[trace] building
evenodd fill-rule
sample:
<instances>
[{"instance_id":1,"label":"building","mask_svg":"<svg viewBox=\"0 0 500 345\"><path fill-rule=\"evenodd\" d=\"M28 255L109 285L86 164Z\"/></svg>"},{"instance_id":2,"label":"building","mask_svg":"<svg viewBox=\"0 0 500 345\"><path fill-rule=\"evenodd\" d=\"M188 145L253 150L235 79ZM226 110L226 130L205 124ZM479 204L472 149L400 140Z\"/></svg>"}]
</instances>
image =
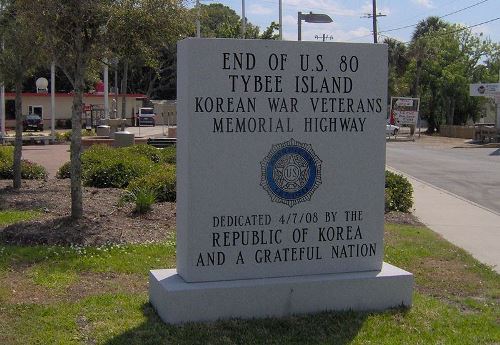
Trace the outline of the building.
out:
<instances>
[{"instance_id":1,"label":"building","mask_svg":"<svg viewBox=\"0 0 500 345\"><path fill-rule=\"evenodd\" d=\"M41 116L43 120L45 129L50 128L52 112L51 103L51 93L22 93L22 115L37 114ZM104 116L104 94L100 93L85 93L83 98L84 106L82 110L82 124L96 124L98 119ZM55 93L55 120L56 128L69 128L71 124L71 120L73 93ZM126 94L126 107L125 111L127 123L131 124L135 119L135 115L139 107L142 107L147 98L144 94ZM5 92L5 113L6 117L5 128L15 128L15 93L9 93ZM109 98L110 118L115 117L114 113L115 105L117 103L116 117L121 117L122 101L122 95L118 93L117 102L115 100L116 94L109 94Z\"/></svg>"}]
</instances>

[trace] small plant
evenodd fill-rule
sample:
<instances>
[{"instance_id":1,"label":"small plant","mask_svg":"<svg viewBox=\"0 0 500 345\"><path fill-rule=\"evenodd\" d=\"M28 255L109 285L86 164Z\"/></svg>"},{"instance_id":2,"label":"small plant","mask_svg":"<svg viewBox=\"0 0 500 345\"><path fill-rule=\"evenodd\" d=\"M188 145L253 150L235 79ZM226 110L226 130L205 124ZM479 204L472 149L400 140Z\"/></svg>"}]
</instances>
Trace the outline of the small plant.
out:
<instances>
[{"instance_id":1,"label":"small plant","mask_svg":"<svg viewBox=\"0 0 500 345\"><path fill-rule=\"evenodd\" d=\"M143 214L151 210L152 206L156 201L157 197L155 190L147 187L142 187L134 189L128 192L128 198L135 203L135 207L134 212L139 214Z\"/></svg>"},{"instance_id":2,"label":"small plant","mask_svg":"<svg viewBox=\"0 0 500 345\"><path fill-rule=\"evenodd\" d=\"M60 142L69 141L71 141L71 135L72 131L70 130L68 131L60 132L56 132L56 140ZM96 136L96 133L94 129L90 130L82 129L81 132L81 136L83 137Z\"/></svg>"},{"instance_id":3,"label":"small plant","mask_svg":"<svg viewBox=\"0 0 500 345\"><path fill-rule=\"evenodd\" d=\"M61 179L67 179L71 177L70 170L71 165L70 162L65 162L58 170L56 176L56 178Z\"/></svg>"},{"instance_id":4,"label":"small plant","mask_svg":"<svg viewBox=\"0 0 500 345\"><path fill-rule=\"evenodd\" d=\"M21 175L22 179L46 179L48 175L46 169L42 166L36 163L26 160L22 160L21 163Z\"/></svg>"},{"instance_id":5,"label":"small plant","mask_svg":"<svg viewBox=\"0 0 500 345\"><path fill-rule=\"evenodd\" d=\"M413 189L411 183L404 176L390 172L391 171L385 171L385 211L387 212L392 211L409 212L413 205Z\"/></svg>"}]
</instances>

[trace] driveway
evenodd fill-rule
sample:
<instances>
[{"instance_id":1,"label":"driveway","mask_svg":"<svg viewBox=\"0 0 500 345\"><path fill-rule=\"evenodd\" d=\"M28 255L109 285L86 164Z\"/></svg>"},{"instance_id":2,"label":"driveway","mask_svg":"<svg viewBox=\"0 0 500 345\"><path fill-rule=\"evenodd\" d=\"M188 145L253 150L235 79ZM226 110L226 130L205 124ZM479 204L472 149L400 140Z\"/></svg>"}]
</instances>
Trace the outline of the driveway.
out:
<instances>
[{"instance_id":1,"label":"driveway","mask_svg":"<svg viewBox=\"0 0 500 345\"><path fill-rule=\"evenodd\" d=\"M29 145L23 146L22 155L23 159L26 159L39 164L46 168L50 178L55 178L58 169L66 162L70 160L69 144L60 144L56 145Z\"/></svg>"}]
</instances>

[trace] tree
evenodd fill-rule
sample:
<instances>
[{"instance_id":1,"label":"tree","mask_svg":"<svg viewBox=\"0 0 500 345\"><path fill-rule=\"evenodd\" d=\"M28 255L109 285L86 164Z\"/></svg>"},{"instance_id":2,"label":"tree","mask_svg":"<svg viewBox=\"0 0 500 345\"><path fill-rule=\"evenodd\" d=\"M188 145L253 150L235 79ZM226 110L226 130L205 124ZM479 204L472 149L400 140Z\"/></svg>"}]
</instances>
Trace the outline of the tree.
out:
<instances>
[{"instance_id":1,"label":"tree","mask_svg":"<svg viewBox=\"0 0 500 345\"><path fill-rule=\"evenodd\" d=\"M412 93L421 95L421 110L427 117L429 125L428 132L432 133L439 129L440 123L455 124L465 124L468 119L478 119L480 108L480 100L469 97L468 85L484 74L485 68L482 62L491 52L491 43L461 26L428 19L421 25L417 27L413 37L415 38L410 47L410 62L407 69L407 73L413 76Z\"/></svg>"},{"instance_id":2,"label":"tree","mask_svg":"<svg viewBox=\"0 0 500 345\"><path fill-rule=\"evenodd\" d=\"M81 170L81 116L83 105L83 94L85 87L85 77L93 62L102 60L107 51L108 35L107 25L111 17L113 1L109 0L84 0L76 1L54 0L40 0L36 1L24 0L18 0L23 16L32 23L37 23L39 28L43 28L45 39L45 46L52 58L67 77L74 89L72 110L71 161L71 218L76 219L81 218L83 214Z\"/></svg>"},{"instance_id":3,"label":"tree","mask_svg":"<svg viewBox=\"0 0 500 345\"><path fill-rule=\"evenodd\" d=\"M0 15L0 24L1 30L0 34L4 44L4 48L0 53L0 79L5 82L9 82L14 85L15 93L15 140L13 172L13 187L18 190L21 186L22 138L23 125L22 103L23 82L26 77L30 76L36 66L41 64L44 58L40 46L41 38L33 25L26 20L26 18L17 14L17 2L8 2L1 5L6 5Z\"/></svg>"},{"instance_id":4,"label":"tree","mask_svg":"<svg viewBox=\"0 0 500 345\"><path fill-rule=\"evenodd\" d=\"M134 65L147 68L156 76L160 63L160 57L161 49L168 45L175 44L180 37L187 36L192 30L192 21L189 17L189 12L183 5L182 1L176 0L118 0L113 7L113 13L107 26L111 40L109 46L110 50L119 60L123 69L121 88L122 95L122 112L121 117L125 119L126 99L125 94L127 94L129 65Z\"/></svg>"},{"instance_id":5,"label":"tree","mask_svg":"<svg viewBox=\"0 0 500 345\"><path fill-rule=\"evenodd\" d=\"M200 12L201 36L211 38L242 38L242 19L233 9L220 3L214 3L209 5L200 5ZM272 22L268 28L261 34L259 27L249 22L246 22L245 29L245 34L244 38L251 39L278 39L280 35L274 34L274 30L279 30L279 27L277 23ZM191 9L196 17L198 9Z\"/></svg>"},{"instance_id":6,"label":"tree","mask_svg":"<svg viewBox=\"0 0 500 345\"><path fill-rule=\"evenodd\" d=\"M409 54L414 57L416 66L414 80L411 91L412 97L417 97L418 88L419 86L423 60L427 59L428 52L429 48L427 40L425 40L426 36L431 35L435 32L449 25L438 17L432 16L424 20L420 21L417 25L412 37L409 50Z\"/></svg>"},{"instance_id":7,"label":"tree","mask_svg":"<svg viewBox=\"0 0 500 345\"><path fill-rule=\"evenodd\" d=\"M388 96L401 95L406 94L407 84L404 75L408 64L407 49L405 45L401 42L395 39L391 38L385 38L384 43L388 45L388 62L389 66L388 91Z\"/></svg>"}]
</instances>

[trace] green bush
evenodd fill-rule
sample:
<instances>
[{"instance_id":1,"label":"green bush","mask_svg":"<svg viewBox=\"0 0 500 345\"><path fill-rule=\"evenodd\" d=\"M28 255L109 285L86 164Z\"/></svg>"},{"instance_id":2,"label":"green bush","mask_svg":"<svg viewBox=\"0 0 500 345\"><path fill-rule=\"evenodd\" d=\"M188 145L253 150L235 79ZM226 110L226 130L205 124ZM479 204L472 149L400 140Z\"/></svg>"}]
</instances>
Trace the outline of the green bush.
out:
<instances>
[{"instance_id":1,"label":"green bush","mask_svg":"<svg viewBox=\"0 0 500 345\"><path fill-rule=\"evenodd\" d=\"M12 146L0 146L0 162L4 162L8 160L12 160L13 158L14 151L14 147Z\"/></svg>"},{"instance_id":2,"label":"green bush","mask_svg":"<svg viewBox=\"0 0 500 345\"><path fill-rule=\"evenodd\" d=\"M160 161L161 163L170 164L176 164L176 148L175 146L171 146L159 150L160 157Z\"/></svg>"},{"instance_id":3,"label":"green bush","mask_svg":"<svg viewBox=\"0 0 500 345\"><path fill-rule=\"evenodd\" d=\"M36 163L26 160L22 160L21 163L21 178L24 179L46 179L48 175L46 169L42 166Z\"/></svg>"},{"instance_id":4,"label":"green bush","mask_svg":"<svg viewBox=\"0 0 500 345\"><path fill-rule=\"evenodd\" d=\"M126 188L131 182L146 176L150 176L143 182L158 192L158 199L161 201L167 201L175 200L175 167L170 167L166 168L166 163L175 164L175 147L164 149L160 149L147 145L138 145L122 148L115 148L104 145L93 145L82 154L82 177L85 185L101 188L111 187L120 188ZM69 163L67 163L58 170L58 178L70 178ZM169 176L166 178L160 175L166 171ZM135 184L133 188L143 186Z\"/></svg>"},{"instance_id":5,"label":"green bush","mask_svg":"<svg viewBox=\"0 0 500 345\"><path fill-rule=\"evenodd\" d=\"M144 155L122 148L118 149L102 145L94 145L82 154L82 176L85 185L101 188L106 188L110 187L121 188L127 187L132 180L148 173L154 165L152 161Z\"/></svg>"},{"instance_id":6,"label":"green bush","mask_svg":"<svg viewBox=\"0 0 500 345\"><path fill-rule=\"evenodd\" d=\"M390 172L391 171L385 171L385 211L387 212L392 211L409 212L413 205L413 189L411 184L404 176Z\"/></svg>"},{"instance_id":7,"label":"green bush","mask_svg":"<svg viewBox=\"0 0 500 345\"><path fill-rule=\"evenodd\" d=\"M70 162L65 162L58 170L56 176L59 179L67 179L71 177L70 170L71 165Z\"/></svg>"},{"instance_id":8,"label":"green bush","mask_svg":"<svg viewBox=\"0 0 500 345\"><path fill-rule=\"evenodd\" d=\"M117 188L122 188L127 187L131 180L144 175L152 168L152 164L146 157L128 157L125 155L121 157L111 157L98 164L93 164L83 170L83 175L84 185L101 188L108 188L112 187Z\"/></svg>"},{"instance_id":9,"label":"green bush","mask_svg":"<svg viewBox=\"0 0 500 345\"><path fill-rule=\"evenodd\" d=\"M161 152L160 154L161 149L159 149L150 145L144 144L138 144L140 145L135 145L119 149L128 153L147 157L150 160L155 163L159 163L161 158Z\"/></svg>"},{"instance_id":10,"label":"green bush","mask_svg":"<svg viewBox=\"0 0 500 345\"><path fill-rule=\"evenodd\" d=\"M142 188L150 189L155 191L157 200L161 202L176 202L176 167L173 165L162 164L157 166L147 175L137 178L130 183L128 187L129 193Z\"/></svg>"},{"instance_id":11,"label":"green bush","mask_svg":"<svg viewBox=\"0 0 500 345\"><path fill-rule=\"evenodd\" d=\"M14 148L11 146L0 146L0 179L13 179L13 162ZM21 179L43 179L47 178L47 173L46 169L42 166L36 163L26 160L21 160Z\"/></svg>"}]
</instances>

